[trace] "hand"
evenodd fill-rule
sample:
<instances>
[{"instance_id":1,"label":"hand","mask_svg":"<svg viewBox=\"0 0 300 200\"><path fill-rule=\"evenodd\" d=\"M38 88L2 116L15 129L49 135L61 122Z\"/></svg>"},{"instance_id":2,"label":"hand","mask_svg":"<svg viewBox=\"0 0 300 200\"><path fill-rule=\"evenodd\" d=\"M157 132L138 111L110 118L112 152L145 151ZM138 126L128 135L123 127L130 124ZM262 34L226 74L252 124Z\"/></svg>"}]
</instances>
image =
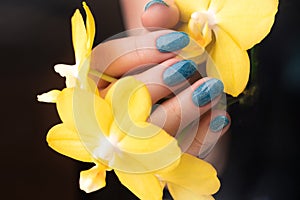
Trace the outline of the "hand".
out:
<instances>
[{"instance_id":1,"label":"hand","mask_svg":"<svg viewBox=\"0 0 300 200\"><path fill-rule=\"evenodd\" d=\"M223 86L221 82L215 79L205 78L200 78L201 74L197 71L198 67L193 61L180 59L177 55L189 42L189 38L186 34L169 30L161 30L163 31L146 32L128 37L112 40L102 43L95 47L92 53L92 57L91 68L100 72L116 78L117 79L129 74L134 76L139 80L145 83L149 90L152 99L153 105L157 106L150 116L149 121L163 128L170 134L178 139L181 147L185 151L193 155L202 158L206 157L221 135L228 130L230 123L230 118L224 110L218 110L214 107L223 96L222 94ZM111 84L101 79L98 83L100 94L104 96ZM186 129L187 135L183 136ZM161 101L158 105L154 105Z\"/></svg>"},{"instance_id":2,"label":"hand","mask_svg":"<svg viewBox=\"0 0 300 200\"><path fill-rule=\"evenodd\" d=\"M122 8L125 27L128 29L141 28L145 27L149 29L151 27L171 28L175 28L179 21L179 13L178 9L173 0L158 1L140 0L120 0L121 6ZM226 143L227 137L223 137L224 141L216 146L206 159L207 160L215 165L218 170L222 169L226 159L226 153L228 142ZM220 138L215 136L212 140L216 142ZM212 118L206 117L209 119L207 123L211 123ZM227 131L229 126L228 124L223 133ZM204 121L203 117L200 121L200 125ZM199 148L198 145L194 145L195 149ZM210 153L208 150L206 154ZM225 115L229 118L228 114ZM212 145L215 142L211 142ZM168 5L166 7L165 3Z\"/></svg>"}]
</instances>

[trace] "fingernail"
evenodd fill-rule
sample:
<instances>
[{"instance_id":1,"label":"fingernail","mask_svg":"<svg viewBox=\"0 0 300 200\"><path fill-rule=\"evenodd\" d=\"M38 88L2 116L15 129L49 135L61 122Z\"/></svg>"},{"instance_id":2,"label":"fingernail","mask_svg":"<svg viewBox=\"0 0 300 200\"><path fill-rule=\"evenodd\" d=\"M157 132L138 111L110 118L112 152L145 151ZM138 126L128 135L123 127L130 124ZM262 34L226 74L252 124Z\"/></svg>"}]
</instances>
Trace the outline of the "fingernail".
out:
<instances>
[{"instance_id":1,"label":"fingernail","mask_svg":"<svg viewBox=\"0 0 300 200\"><path fill-rule=\"evenodd\" d=\"M210 126L211 131L216 132L220 131L221 130L229 124L229 119L225 116L223 116L221 115L216 117L211 121Z\"/></svg>"},{"instance_id":2,"label":"fingernail","mask_svg":"<svg viewBox=\"0 0 300 200\"><path fill-rule=\"evenodd\" d=\"M220 80L216 79L209 79L209 80L200 85L193 93L192 98L193 101L196 106L203 106L210 102L222 93L224 88L223 84Z\"/></svg>"},{"instance_id":3,"label":"fingernail","mask_svg":"<svg viewBox=\"0 0 300 200\"><path fill-rule=\"evenodd\" d=\"M194 74L197 68L197 66L193 61L189 60L183 60L174 64L168 68L167 68L163 74L163 82L169 86L173 86L186 80Z\"/></svg>"},{"instance_id":4,"label":"fingernail","mask_svg":"<svg viewBox=\"0 0 300 200\"><path fill-rule=\"evenodd\" d=\"M182 32L173 32L169 33L159 37L156 41L156 46L159 51L163 53L176 51L181 49L188 45L190 41L189 37L186 33Z\"/></svg>"},{"instance_id":5,"label":"fingernail","mask_svg":"<svg viewBox=\"0 0 300 200\"><path fill-rule=\"evenodd\" d=\"M144 9L145 11L154 4L159 4L164 5L168 7L168 4L166 3L162 0L152 0L146 4Z\"/></svg>"}]
</instances>

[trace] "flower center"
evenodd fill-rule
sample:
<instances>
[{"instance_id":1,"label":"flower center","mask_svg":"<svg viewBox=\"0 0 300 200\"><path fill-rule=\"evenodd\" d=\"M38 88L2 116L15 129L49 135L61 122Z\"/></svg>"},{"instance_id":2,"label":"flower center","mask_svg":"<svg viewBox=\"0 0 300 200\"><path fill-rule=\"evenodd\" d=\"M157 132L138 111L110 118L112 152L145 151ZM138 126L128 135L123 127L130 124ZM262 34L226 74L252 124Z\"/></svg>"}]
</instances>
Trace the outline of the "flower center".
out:
<instances>
[{"instance_id":1,"label":"flower center","mask_svg":"<svg viewBox=\"0 0 300 200\"><path fill-rule=\"evenodd\" d=\"M105 164L109 165L112 160L113 162L114 154L119 151L118 150L117 143L118 145L118 139L114 137L107 137L107 138L102 140L98 147L95 148L93 154L95 158L100 160L104 162L108 162Z\"/></svg>"},{"instance_id":2,"label":"flower center","mask_svg":"<svg viewBox=\"0 0 300 200\"><path fill-rule=\"evenodd\" d=\"M191 35L202 47L206 47L212 40L212 30L215 24L216 24L215 15L212 11L199 11L192 13L192 14L188 24L189 31Z\"/></svg>"}]
</instances>

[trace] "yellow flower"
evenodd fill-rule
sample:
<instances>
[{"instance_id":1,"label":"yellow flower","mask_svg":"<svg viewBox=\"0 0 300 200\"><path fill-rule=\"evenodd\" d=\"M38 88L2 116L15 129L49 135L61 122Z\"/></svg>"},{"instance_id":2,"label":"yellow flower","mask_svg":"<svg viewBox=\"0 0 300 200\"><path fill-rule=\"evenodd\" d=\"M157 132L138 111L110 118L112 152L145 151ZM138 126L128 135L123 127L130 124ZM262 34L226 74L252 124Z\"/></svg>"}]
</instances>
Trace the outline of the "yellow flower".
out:
<instances>
[{"instance_id":1,"label":"yellow flower","mask_svg":"<svg viewBox=\"0 0 300 200\"><path fill-rule=\"evenodd\" d=\"M75 65L58 64L54 67L55 71L59 73L61 76L66 77L66 87L68 88L75 87L78 82L76 81L80 81L81 87L85 87L86 82L84 81L88 73L88 69L90 61L90 56L92 49L95 33L95 24L94 19L90 10L84 1L83 5L86 15L86 29L85 24L81 14L79 10L77 9L74 14L71 20L72 28L72 35L73 45L75 56Z\"/></svg>"},{"instance_id":2,"label":"yellow flower","mask_svg":"<svg viewBox=\"0 0 300 200\"><path fill-rule=\"evenodd\" d=\"M123 185L130 189L133 193L141 199L162 199L163 183L166 183L171 193L175 199L193 199L190 197L206 197L216 192L219 187L219 182L214 169L211 165L201 160L186 154L181 155L181 151L177 145L177 141L160 128L148 123L145 121L149 116L151 105L151 99L146 87L135 79L131 77L125 77L116 82L109 92L104 100L98 95L79 88L65 88L57 98L57 108L63 123L55 126L51 128L47 136L47 140L50 147L62 154L81 161L88 162L94 162L96 165L89 170L81 172L80 179L80 188L87 192L92 192L105 186L105 171L113 169Z\"/></svg>"},{"instance_id":3,"label":"yellow flower","mask_svg":"<svg viewBox=\"0 0 300 200\"><path fill-rule=\"evenodd\" d=\"M72 17L71 21L72 27L72 37L73 45L75 56L75 65L59 64L54 66L55 71L61 75L62 77L66 77L66 87L69 88L75 87L76 85L83 88L94 90L94 88L88 88L92 85L95 87L94 84L90 84L87 82L91 82L86 78L88 73L95 74L102 79L112 82L116 80L115 79L104 74L101 74L94 71L90 70L90 56L92 51L93 43L95 35L95 22L92 14L88 6L83 1L83 7L85 11L86 15L86 22L85 24L83 18L78 9L77 9ZM38 100L42 102L55 103L58 95L61 92L57 90L53 90L38 96Z\"/></svg>"},{"instance_id":4,"label":"yellow flower","mask_svg":"<svg viewBox=\"0 0 300 200\"><path fill-rule=\"evenodd\" d=\"M278 4L278 0L174 0L179 8L183 24L179 29L188 32L201 46L207 50L211 58L208 60L206 68L208 76L219 78L224 82L225 92L234 96L238 96L245 88L249 78L250 64L248 55L246 50L251 48L262 40L269 32L274 22L274 18L277 11Z\"/></svg>"},{"instance_id":5,"label":"yellow flower","mask_svg":"<svg viewBox=\"0 0 300 200\"><path fill-rule=\"evenodd\" d=\"M109 91L105 99L101 98L98 93L94 93L77 87L64 89L57 98L57 109L63 123L55 126L48 132L47 139L49 146L59 152L72 158L86 162L95 162L97 167L102 170L109 169L131 173L146 173L163 168L169 165L180 158L181 152L177 144L176 140L159 127L146 122L151 110L151 98L146 87L143 84L132 77L126 77L117 81Z\"/></svg>"},{"instance_id":6,"label":"yellow flower","mask_svg":"<svg viewBox=\"0 0 300 200\"><path fill-rule=\"evenodd\" d=\"M138 197L143 200L162 200L163 188L167 185L174 199L182 200L189 199L213 199L211 195L219 189L220 184L215 169L209 164L188 154L182 154L176 140L159 127L147 122L152 106L151 97L145 85L132 77L125 77L115 82L108 92L104 99L100 96L95 83L87 79L90 66L90 56L95 30L93 17L88 7L83 3L87 18L87 30L85 28L81 14L77 10L72 18L72 31L76 62L75 66L61 65L56 65L56 71L66 78L66 88L61 91L54 90L38 96L38 101L55 102L62 123L51 128L47 135L47 142L51 148L64 155L80 161L95 163L94 167L80 173L80 188L88 193L98 190L106 185L105 179L107 170L114 170L120 181Z\"/></svg>"},{"instance_id":7,"label":"yellow flower","mask_svg":"<svg viewBox=\"0 0 300 200\"><path fill-rule=\"evenodd\" d=\"M87 78L86 78L89 71L90 60L90 56L94 39L95 33L95 24L94 19L90 10L84 1L83 5L86 15L86 23L87 29L85 28L85 24L83 18L78 9L77 9L72 17L71 21L72 27L72 35L73 45L75 56L75 65L58 64L54 66L55 71L61 75L62 77L66 77L66 87L69 88L76 87L74 86L78 85L83 88L88 88ZM40 95L38 95L38 101L51 103L55 103L60 92L59 90L52 90L48 92Z\"/></svg>"}]
</instances>

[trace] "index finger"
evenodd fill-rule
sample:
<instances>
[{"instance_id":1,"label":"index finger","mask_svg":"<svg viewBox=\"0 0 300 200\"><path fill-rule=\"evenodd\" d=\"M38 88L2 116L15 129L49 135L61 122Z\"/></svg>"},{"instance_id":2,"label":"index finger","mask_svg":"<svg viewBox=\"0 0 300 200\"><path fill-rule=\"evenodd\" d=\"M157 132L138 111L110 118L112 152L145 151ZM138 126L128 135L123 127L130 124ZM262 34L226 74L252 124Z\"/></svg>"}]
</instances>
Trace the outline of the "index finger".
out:
<instances>
[{"instance_id":1,"label":"index finger","mask_svg":"<svg viewBox=\"0 0 300 200\"><path fill-rule=\"evenodd\" d=\"M175 56L177 51L183 48L188 45L190 40L188 35L182 32L177 32L169 30L161 30L163 31L148 32L145 34L117 39L105 42L100 44L93 49L91 57L91 68L101 73L104 73L110 76L117 78L134 69L143 66L153 64L157 64L162 62Z\"/></svg>"}]
</instances>

